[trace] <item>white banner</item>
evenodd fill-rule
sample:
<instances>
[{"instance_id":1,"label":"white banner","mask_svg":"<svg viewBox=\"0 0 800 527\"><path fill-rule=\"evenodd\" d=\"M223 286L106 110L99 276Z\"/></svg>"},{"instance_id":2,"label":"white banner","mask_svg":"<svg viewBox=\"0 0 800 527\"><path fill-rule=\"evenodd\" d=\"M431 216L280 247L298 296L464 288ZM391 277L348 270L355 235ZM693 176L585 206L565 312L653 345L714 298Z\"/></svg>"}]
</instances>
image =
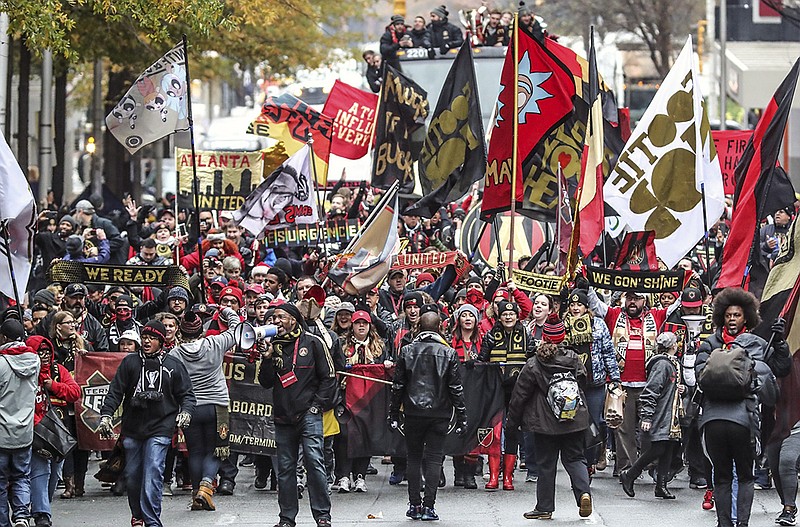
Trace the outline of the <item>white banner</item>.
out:
<instances>
[{"instance_id":1,"label":"white banner","mask_svg":"<svg viewBox=\"0 0 800 527\"><path fill-rule=\"evenodd\" d=\"M719 162L711 135L707 112L702 100L690 37L627 143L614 170L604 184L604 199L634 231L654 230L656 234L656 253L670 269L704 236L702 192L704 186L707 211L707 226L712 227L724 210L723 184Z\"/></svg>"},{"instance_id":2,"label":"white banner","mask_svg":"<svg viewBox=\"0 0 800 527\"><path fill-rule=\"evenodd\" d=\"M0 291L9 298L15 298L11 269L9 262L9 252L18 294L24 295L27 287L33 252L33 239L36 214L35 200L25 176L4 137L0 131L0 219L7 221L8 237L0 236Z\"/></svg>"}]
</instances>

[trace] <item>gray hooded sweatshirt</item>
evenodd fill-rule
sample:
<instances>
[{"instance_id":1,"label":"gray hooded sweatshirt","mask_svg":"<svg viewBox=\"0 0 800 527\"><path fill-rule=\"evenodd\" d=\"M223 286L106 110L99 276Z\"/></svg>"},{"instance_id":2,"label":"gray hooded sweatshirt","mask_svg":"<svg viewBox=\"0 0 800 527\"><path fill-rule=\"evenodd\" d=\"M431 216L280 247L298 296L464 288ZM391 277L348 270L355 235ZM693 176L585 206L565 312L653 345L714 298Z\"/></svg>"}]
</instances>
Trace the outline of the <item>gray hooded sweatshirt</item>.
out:
<instances>
[{"instance_id":1,"label":"gray hooded sweatshirt","mask_svg":"<svg viewBox=\"0 0 800 527\"><path fill-rule=\"evenodd\" d=\"M234 329L240 324L240 317L235 311L229 308L224 308L222 314L227 321L228 329L222 333L183 343L170 352L184 364L189 374L195 396L197 400L197 406L210 404L222 406L229 406L229 393L222 366L225 353L235 345Z\"/></svg>"},{"instance_id":2,"label":"gray hooded sweatshirt","mask_svg":"<svg viewBox=\"0 0 800 527\"><path fill-rule=\"evenodd\" d=\"M16 341L0 346L0 448L7 449L16 449L29 447L33 441L35 398L38 385L38 376L40 368L40 360L37 354L31 352L9 355L2 352L11 348L20 347L26 347L24 343Z\"/></svg>"}]
</instances>

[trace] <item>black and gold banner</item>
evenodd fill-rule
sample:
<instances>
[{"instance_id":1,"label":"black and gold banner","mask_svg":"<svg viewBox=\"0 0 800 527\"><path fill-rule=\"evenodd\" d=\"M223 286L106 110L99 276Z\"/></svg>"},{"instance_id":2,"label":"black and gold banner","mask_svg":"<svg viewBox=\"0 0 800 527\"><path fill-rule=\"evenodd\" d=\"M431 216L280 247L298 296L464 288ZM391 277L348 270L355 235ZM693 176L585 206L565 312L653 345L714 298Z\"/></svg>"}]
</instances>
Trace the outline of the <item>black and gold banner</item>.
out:
<instances>
[{"instance_id":1,"label":"black and gold banner","mask_svg":"<svg viewBox=\"0 0 800 527\"><path fill-rule=\"evenodd\" d=\"M260 361L250 363L246 357L229 353L224 357L223 370L228 383L230 400L229 407L229 439L231 451L248 454L271 455L276 452L275 427L273 419L273 410L272 389L266 390L259 384L257 379Z\"/></svg>"},{"instance_id":2,"label":"black and gold banner","mask_svg":"<svg viewBox=\"0 0 800 527\"><path fill-rule=\"evenodd\" d=\"M533 293L542 293L550 295L559 295L566 281L566 276L561 276L545 275L526 271L518 269L512 269L512 275L513 281L520 290Z\"/></svg>"},{"instance_id":3,"label":"black and gold banner","mask_svg":"<svg viewBox=\"0 0 800 527\"><path fill-rule=\"evenodd\" d=\"M61 260L51 265L47 272L47 277L50 282L75 283L128 286L180 286L190 291L188 278L178 266L147 266L125 265L93 264Z\"/></svg>"},{"instance_id":4,"label":"black and gold banner","mask_svg":"<svg viewBox=\"0 0 800 527\"><path fill-rule=\"evenodd\" d=\"M682 270L678 271L645 272L639 271L625 271L594 267L586 267L586 278L592 286L602 289L621 291L633 291L641 293L677 292L682 290L690 277L690 273Z\"/></svg>"},{"instance_id":5,"label":"black and gold banner","mask_svg":"<svg viewBox=\"0 0 800 527\"><path fill-rule=\"evenodd\" d=\"M328 221L321 225L312 224L300 225L278 229L265 231L264 244L269 247L279 245L291 247L308 246L315 246L325 243L342 243L346 244L357 235L361 225L360 220Z\"/></svg>"}]
</instances>

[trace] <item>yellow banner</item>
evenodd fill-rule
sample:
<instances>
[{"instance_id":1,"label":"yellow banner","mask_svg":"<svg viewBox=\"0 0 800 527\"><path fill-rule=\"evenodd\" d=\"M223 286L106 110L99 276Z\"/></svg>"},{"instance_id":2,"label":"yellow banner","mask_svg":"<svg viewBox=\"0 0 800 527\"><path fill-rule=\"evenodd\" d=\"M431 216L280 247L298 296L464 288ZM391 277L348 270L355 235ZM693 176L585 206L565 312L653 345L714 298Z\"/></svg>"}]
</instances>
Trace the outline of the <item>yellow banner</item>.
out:
<instances>
[{"instance_id":1,"label":"yellow banner","mask_svg":"<svg viewBox=\"0 0 800 527\"><path fill-rule=\"evenodd\" d=\"M517 287L522 290L535 293L542 293L552 295L556 295L560 294L563 287L567 280L567 276L561 276L545 275L526 271L518 269L512 269L512 278Z\"/></svg>"}]
</instances>

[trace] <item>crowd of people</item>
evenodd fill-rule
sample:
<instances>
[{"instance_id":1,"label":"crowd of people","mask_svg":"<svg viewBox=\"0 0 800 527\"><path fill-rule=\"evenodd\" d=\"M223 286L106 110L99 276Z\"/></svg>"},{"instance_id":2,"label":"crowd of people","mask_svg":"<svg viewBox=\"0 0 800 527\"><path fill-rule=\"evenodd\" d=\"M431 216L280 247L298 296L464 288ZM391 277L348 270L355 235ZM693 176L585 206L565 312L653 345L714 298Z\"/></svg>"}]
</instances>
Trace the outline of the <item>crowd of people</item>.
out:
<instances>
[{"instance_id":1,"label":"crowd of people","mask_svg":"<svg viewBox=\"0 0 800 527\"><path fill-rule=\"evenodd\" d=\"M579 517L588 517L593 510L591 479L596 472L611 469L627 495L635 496L641 472L651 470L656 498L675 499L667 485L686 467L691 488L704 489L702 508L715 509L719 526L748 525L754 488L769 488L773 478L783 507L777 523L795 525L798 451L796 434L770 441L777 401L771 386L792 369L783 320L760 321L757 297L741 289L714 290L692 254L678 264L694 273L682 292L596 291L579 272L559 295L521 291L501 262L493 266L476 262L472 271L459 277L454 267L389 271L383 283L356 297L325 277L336 251L330 247L268 247L232 223L230 213L199 212L200 247L180 231L193 212L175 208L169 197L161 204L142 207L127 199L124 210L102 217L103 203L95 195L68 208L42 211L35 240L37 261L23 305L8 307L0 320L0 443L0 525L51 525L51 500L63 482L62 500L83 497L91 453L78 447L62 460L32 448L33 427L51 408L74 435L76 428L75 403L82 395L74 377L77 356L105 351L126 353L103 402L98 433L111 438L115 413L122 407L121 444L126 454L125 474L110 489L117 495L128 494L132 526L160 526L161 499L179 488L192 492L191 510L216 510L215 495L231 495L240 479L239 456L229 446L229 387L222 369L225 355L238 352L235 332L240 323L275 326L273 337L260 339L249 353L261 361L257 382L273 391L276 455L248 456L240 461L255 465L255 488L277 490L280 513L277 527L294 527L300 498L307 492L314 521L323 527L331 524L331 493L368 493L368 477L377 473L370 457L351 457L345 419L329 434L323 418L343 402L349 365L382 364L393 376L387 426L404 428L406 455L383 460L393 464L390 485L408 481L409 518L436 521L436 489L447 484L443 446L452 415L456 415L452 433L463 434L468 427L462 376L465 368L500 367L505 411L502 455L465 452L453 457L453 485L470 491L485 477L484 489L515 491L515 471L522 468L525 482L536 482L536 505L525 518L549 519L555 510L556 461L560 458L570 478ZM48 282L46 268L61 260L146 266L178 264L188 276L189 288ZM430 220L403 214L398 226L410 252L455 251L463 215L481 202L475 192L461 202L441 209ZM754 363L755 381L740 393L720 395L703 387L704 378L719 370L718 349L746 356ZM364 185L354 191L339 184L328 197L330 220L365 218L379 194ZM763 259L774 258L796 212L789 208L777 212L761 238ZM625 403L619 421L605 423L608 392L624 393ZM553 274L553 264L524 257L519 267ZM684 316L702 316L701 329L691 332ZM771 330L769 343L752 331L765 323ZM186 454L173 442L179 428L186 442ZM724 221L716 226L720 247L724 242Z\"/></svg>"},{"instance_id":2,"label":"crowd of people","mask_svg":"<svg viewBox=\"0 0 800 527\"><path fill-rule=\"evenodd\" d=\"M412 25L408 25L403 15L393 15L380 40L379 53L372 50L363 51L362 57L366 63L365 77L370 88L374 93L379 93L383 72L383 65L387 64L402 72L402 68L398 53L411 48L424 49L429 58L447 54L452 50L456 50L468 39L471 45L478 47L497 47L508 46L513 33L514 21L514 13L497 9L488 9L485 5L471 13L466 32L450 21L450 13L445 5L440 5L430 11L428 22L423 15L416 15ZM520 2L518 10L519 24L534 37L540 39L557 37L548 33L546 25L525 2Z\"/></svg>"}]
</instances>

